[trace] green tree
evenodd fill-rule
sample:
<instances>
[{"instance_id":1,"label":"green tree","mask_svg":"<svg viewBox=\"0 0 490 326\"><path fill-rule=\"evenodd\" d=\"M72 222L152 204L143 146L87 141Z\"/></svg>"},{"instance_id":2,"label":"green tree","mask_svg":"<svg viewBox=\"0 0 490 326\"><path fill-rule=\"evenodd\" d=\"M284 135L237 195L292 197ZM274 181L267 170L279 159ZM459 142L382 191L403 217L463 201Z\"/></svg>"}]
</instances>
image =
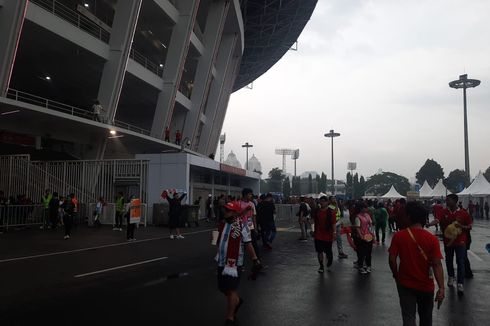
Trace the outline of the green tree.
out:
<instances>
[{"instance_id":1,"label":"green tree","mask_svg":"<svg viewBox=\"0 0 490 326\"><path fill-rule=\"evenodd\" d=\"M290 197L291 195L291 185L289 177L286 177L286 179L284 179L283 186L283 193L285 198Z\"/></svg>"},{"instance_id":2,"label":"green tree","mask_svg":"<svg viewBox=\"0 0 490 326\"><path fill-rule=\"evenodd\" d=\"M432 188L435 186L439 180L444 179L444 173L443 169L439 163L432 159L427 159L424 164L416 174L416 179L418 184L422 185L426 180Z\"/></svg>"},{"instance_id":3,"label":"green tree","mask_svg":"<svg viewBox=\"0 0 490 326\"><path fill-rule=\"evenodd\" d=\"M445 184L448 189L452 192L455 193L459 192L463 190L468 178L466 172L463 170L457 169L452 171L451 171L448 176L445 180Z\"/></svg>"},{"instance_id":4,"label":"green tree","mask_svg":"<svg viewBox=\"0 0 490 326\"><path fill-rule=\"evenodd\" d=\"M488 182L489 181L490 183L490 167L488 167L484 173L484 175Z\"/></svg>"},{"instance_id":5,"label":"green tree","mask_svg":"<svg viewBox=\"0 0 490 326\"><path fill-rule=\"evenodd\" d=\"M352 192L353 178L351 173L349 172L347 172L346 177L346 195L348 196L352 196Z\"/></svg>"},{"instance_id":6,"label":"green tree","mask_svg":"<svg viewBox=\"0 0 490 326\"><path fill-rule=\"evenodd\" d=\"M317 174L315 178L314 187L313 186L314 190L314 193L318 193L320 192L319 188L320 189L321 180L320 175Z\"/></svg>"},{"instance_id":7,"label":"green tree","mask_svg":"<svg viewBox=\"0 0 490 326\"><path fill-rule=\"evenodd\" d=\"M383 172L374 175L369 178L365 183L365 192L371 193L375 195L382 195L389 191L389 190L393 185L401 195L405 195L410 189L410 184L407 178L397 174L390 172Z\"/></svg>"},{"instance_id":8,"label":"green tree","mask_svg":"<svg viewBox=\"0 0 490 326\"><path fill-rule=\"evenodd\" d=\"M321 192L325 193L327 189L327 175L323 172L322 172L321 176L320 189L319 187L320 192Z\"/></svg>"},{"instance_id":9,"label":"green tree","mask_svg":"<svg viewBox=\"0 0 490 326\"><path fill-rule=\"evenodd\" d=\"M269 175L269 179L267 181L269 188L269 192L281 192L282 190L282 186L284 178L284 176L282 172L282 170L277 167L271 170L268 175Z\"/></svg>"},{"instance_id":10,"label":"green tree","mask_svg":"<svg viewBox=\"0 0 490 326\"><path fill-rule=\"evenodd\" d=\"M355 173L353 177L352 185L354 189L354 199L359 199L359 177L358 173Z\"/></svg>"},{"instance_id":11,"label":"green tree","mask_svg":"<svg viewBox=\"0 0 490 326\"><path fill-rule=\"evenodd\" d=\"M312 176L313 175L309 174L308 179L308 193L311 193L309 194L313 193L313 185Z\"/></svg>"},{"instance_id":12,"label":"green tree","mask_svg":"<svg viewBox=\"0 0 490 326\"><path fill-rule=\"evenodd\" d=\"M357 198L363 198L361 197L365 195L366 186L366 182L364 176L361 175L359 183L358 192L357 190L358 196Z\"/></svg>"},{"instance_id":13,"label":"green tree","mask_svg":"<svg viewBox=\"0 0 490 326\"><path fill-rule=\"evenodd\" d=\"M269 186L266 180L261 179L260 182L260 191L261 193L265 193L269 192Z\"/></svg>"},{"instance_id":14,"label":"green tree","mask_svg":"<svg viewBox=\"0 0 490 326\"><path fill-rule=\"evenodd\" d=\"M297 196L301 195L300 184L300 178L299 176L295 177L293 175L292 180L292 194L296 196Z\"/></svg>"}]
</instances>

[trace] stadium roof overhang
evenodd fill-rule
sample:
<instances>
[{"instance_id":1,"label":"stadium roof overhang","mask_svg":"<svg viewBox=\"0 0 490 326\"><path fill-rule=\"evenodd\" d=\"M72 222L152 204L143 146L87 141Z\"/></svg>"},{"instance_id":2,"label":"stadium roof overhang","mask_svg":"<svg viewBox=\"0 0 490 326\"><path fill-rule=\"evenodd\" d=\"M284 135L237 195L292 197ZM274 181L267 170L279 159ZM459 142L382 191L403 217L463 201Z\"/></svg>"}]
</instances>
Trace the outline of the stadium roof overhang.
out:
<instances>
[{"instance_id":1,"label":"stadium roof overhang","mask_svg":"<svg viewBox=\"0 0 490 326\"><path fill-rule=\"evenodd\" d=\"M293 45L297 40L310 18L318 0L242 0L242 9L245 28L245 47L241 62L240 71L235 82L233 92L249 84L270 69Z\"/></svg>"}]
</instances>

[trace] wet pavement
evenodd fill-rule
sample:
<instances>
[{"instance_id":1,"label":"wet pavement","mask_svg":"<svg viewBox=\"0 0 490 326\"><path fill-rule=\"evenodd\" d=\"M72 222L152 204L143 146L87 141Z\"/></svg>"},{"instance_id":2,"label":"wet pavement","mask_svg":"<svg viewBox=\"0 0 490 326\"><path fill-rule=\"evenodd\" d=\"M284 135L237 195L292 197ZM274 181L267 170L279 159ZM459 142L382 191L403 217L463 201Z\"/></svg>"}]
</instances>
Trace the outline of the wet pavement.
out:
<instances>
[{"instance_id":1,"label":"wet pavement","mask_svg":"<svg viewBox=\"0 0 490 326\"><path fill-rule=\"evenodd\" d=\"M166 228L141 228L136 231L137 241L127 243L123 233L106 228L97 230L80 227L75 230L71 239L64 242L61 231L24 230L0 235L0 319L3 325L31 325L35 324L64 325L223 325L226 301L216 288L216 273L213 258L216 248L210 245L211 224L186 230L186 238L182 240L170 240ZM283 221L272 251L262 251L262 259L267 268L255 282L242 278L239 293L246 300L239 314L240 325L401 325L401 316L396 289L388 265L387 245L373 248L373 272L369 275L360 275L353 267L354 253L343 237L348 259L335 259L332 270L322 275L317 273L317 261L312 242L303 243L298 241L299 231L292 222ZM469 256L475 277L465 283L465 297L459 298L455 291L447 290L446 299L440 310L434 309L434 325L490 325L490 316L487 310L490 290L490 255L484 248L490 241L490 221L475 221L472 250Z\"/></svg>"}]
</instances>

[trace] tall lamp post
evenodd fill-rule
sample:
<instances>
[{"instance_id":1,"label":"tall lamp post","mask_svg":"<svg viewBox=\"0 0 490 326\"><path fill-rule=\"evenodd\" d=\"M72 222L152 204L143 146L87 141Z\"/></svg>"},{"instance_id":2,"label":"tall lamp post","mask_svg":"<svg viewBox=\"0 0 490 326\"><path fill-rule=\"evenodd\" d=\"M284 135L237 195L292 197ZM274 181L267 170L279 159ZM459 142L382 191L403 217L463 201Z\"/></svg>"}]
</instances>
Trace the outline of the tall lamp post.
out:
<instances>
[{"instance_id":1,"label":"tall lamp post","mask_svg":"<svg viewBox=\"0 0 490 326\"><path fill-rule=\"evenodd\" d=\"M334 159L333 140L334 138L340 136L340 133L335 133L334 130L329 130L331 131L323 136L330 138L331 138L331 161L332 179L332 195L335 195L335 188L334 169Z\"/></svg>"},{"instance_id":2,"label":"tall lamp post","mask_svg":"<svg viewBox=\"0 0 490 326\"><path fill-rule=\"evenodd\" d=\"M468 185L470 178L469 152L468 139L467 111L466 88L473 88L478 86L481 82L480 80L472 79L468 79L466 74L460 75L458 80L451 81L448 85L452 88L459 89L463 88L464 120L464 141L465 163L465 170L467 178L465 181L465 186L469 186Z\"/></svg>"},{"instance_id":3,"label":"tall lamp post","mask_svg":"<svg viewBox=\"0 0 490 326\"><path fill-rule=\"evenodd\" d=\"M248 149L254 146L252 145L247 142L243 145L241 146L244 148L246 148L246 162L245 167L246 165L246 170L248 170Z\"/></svg>"}]
</instances>

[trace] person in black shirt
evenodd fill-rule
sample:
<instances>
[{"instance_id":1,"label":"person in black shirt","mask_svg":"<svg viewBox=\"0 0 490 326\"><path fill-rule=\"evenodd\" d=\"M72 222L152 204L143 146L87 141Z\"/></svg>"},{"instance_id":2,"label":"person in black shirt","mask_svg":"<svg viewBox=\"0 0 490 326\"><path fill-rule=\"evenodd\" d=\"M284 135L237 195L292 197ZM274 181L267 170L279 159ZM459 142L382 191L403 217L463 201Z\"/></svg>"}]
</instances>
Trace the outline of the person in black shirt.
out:
<instances>
[{"instance_id":1,"label":"person in black shirt","mask_svg":"<svg viewBox=\"0 0 490 326\"><path fill-rule=\"evenodd\" d=\"M274 217L276 213L276 209L273 201L273 197L270 193L266 195L262 195L261 201L257 207L257 220L261 230L261 235L264 248L272 249L272 243L276 235L276 228L275 224Z\"/></svg>"}]
</instances>

